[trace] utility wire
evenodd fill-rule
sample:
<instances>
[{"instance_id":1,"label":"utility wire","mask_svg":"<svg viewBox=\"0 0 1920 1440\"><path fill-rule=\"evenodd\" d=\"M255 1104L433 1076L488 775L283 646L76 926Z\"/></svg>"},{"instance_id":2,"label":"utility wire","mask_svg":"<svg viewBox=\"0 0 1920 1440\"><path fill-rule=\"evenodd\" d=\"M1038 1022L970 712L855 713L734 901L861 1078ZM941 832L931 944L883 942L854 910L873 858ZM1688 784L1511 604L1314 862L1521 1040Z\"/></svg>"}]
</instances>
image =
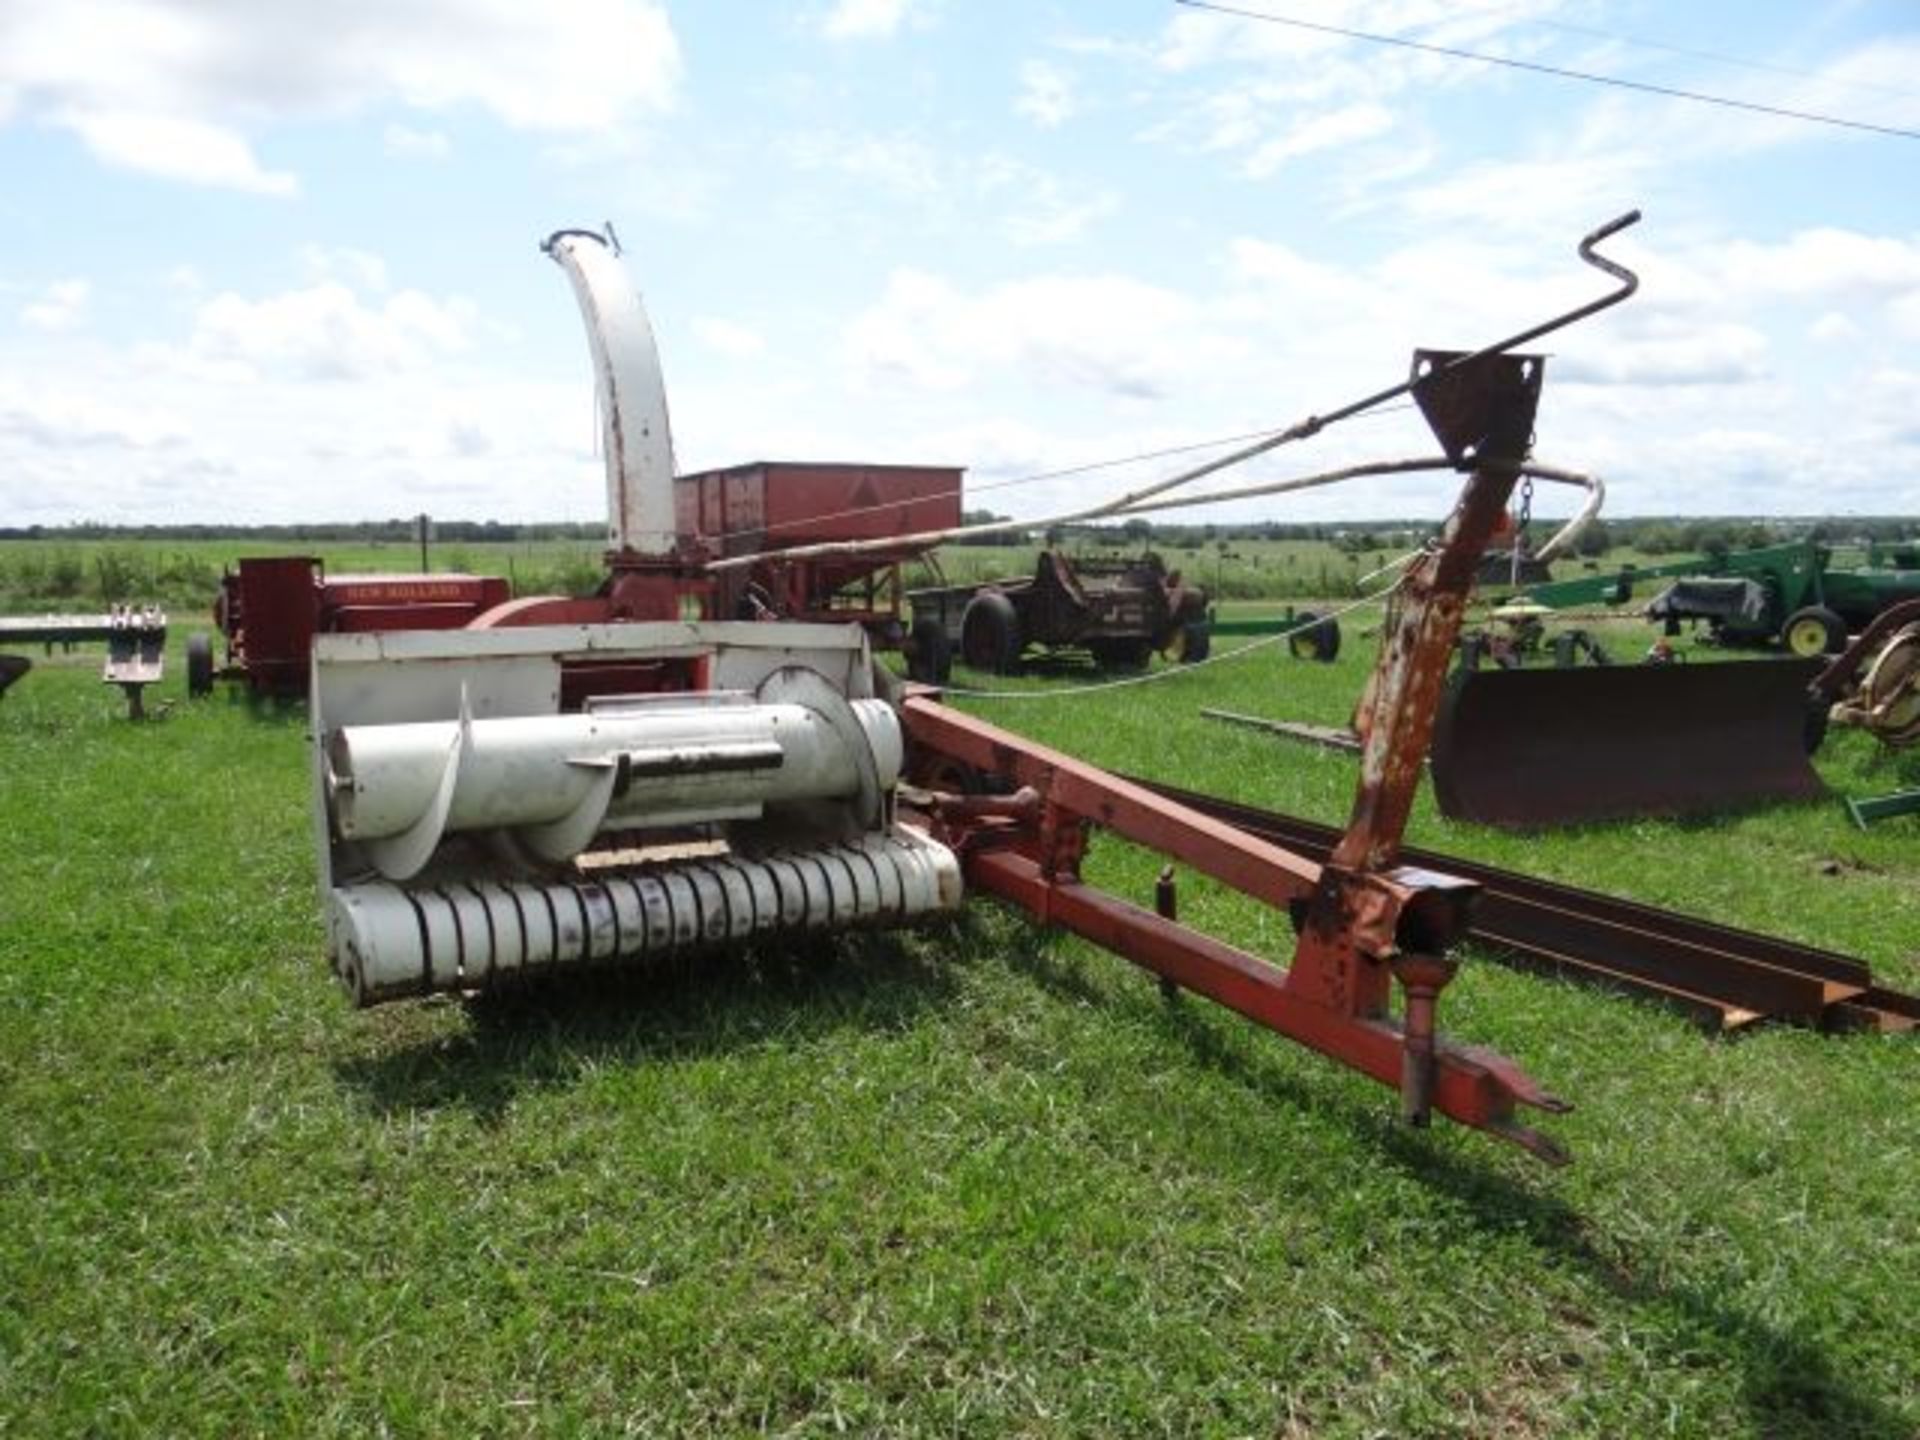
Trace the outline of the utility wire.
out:
<instances>
[{"instance_id":1,"label":"utility wire","mask_svg":"<svg viewBox=\"0 0 1920 1440\"><path fill-rule=\"evenodd\" d=\"M1917 98L1912 89L1837 76L1797 67L1623 34L1601 28L1551 19L1543 16L1519 15L1515 23L1533 27L1542 27L1736 68L1812 80L1820 83L1908 99ZM1442 23L1464 17L1510 14L1529 8L1522 3L1478 8L1450 7Z\"/></svg>"},{"instance_id":2,"label":"utility wire","mask_svg":"<svg viewBox=\"0 0 1920 1440\"><path fill-rule=\"evenodd\" d=\"M1660 85L1354 29L1275 13L1245 9L1211 0L1173 0L1176 5L1298 29L1557 77L1577 80L1754 113L1920 141L1920 131Z\"/></svg>"}]
</instances>

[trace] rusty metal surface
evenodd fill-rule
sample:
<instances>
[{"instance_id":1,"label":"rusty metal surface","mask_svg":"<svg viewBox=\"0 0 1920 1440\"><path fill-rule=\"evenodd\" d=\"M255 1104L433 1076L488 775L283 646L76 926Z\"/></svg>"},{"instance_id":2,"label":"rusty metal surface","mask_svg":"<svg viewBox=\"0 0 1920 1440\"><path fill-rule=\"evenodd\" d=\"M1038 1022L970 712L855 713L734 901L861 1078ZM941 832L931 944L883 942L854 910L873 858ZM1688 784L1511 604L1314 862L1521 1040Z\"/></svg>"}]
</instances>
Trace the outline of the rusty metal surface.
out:
<instances>
[{"instance_id":1,"label":"rusty metal surface","mask_svg":"<svg viewBox=\"0 0 1920 1440\"><path fill-rule=\"evenodd\" d=\"M1714 1029L1735 1029L1769 1017L1843 1029L1849 1016L1886 1030L1910 1029L1920 1018L1920 999L1876 986L1865 962L1830 951L1473 862L1457 856L1408 848L1403 858L1480 884L1470 935L1505 962L1653 997ZM1141 787L1313 859L1328 855L1340 835L1333 827L1130 776Z\"/></svg>"},{"instance_id":2,"label":"rusty metal surface","mask_svg":"<svg viewBox=\"0 0 1920 1440\"><path fill-rule=\"evenodd\" d=\"M1517 1108L1566 1109L1509 1060L1441 1040L1436 1019L1439 996L1456 970L1446 950L1464 935L1479 886L1469 880L1399 863L1400 842L1423 767L1468 591L1528 453L1545 365L1541 356L1511 353L1518 345L1627 298L1638 284L1632 273L1593 254L1596 243L1638 219L1635 213L1584 238L1581 257L1621 282L1605 296L1478 352L1416 351L1407 381L1324 417L1311 417L1228 461L1314 433L1329 422L1411 392L1457 467L1472 470L1439 539L1410 565L1392 599L1378 659L1356 716L1362 764L1351 820L1322 865L917 694L902 702L912 775L932 790L941 780L987 779L983 788L1024 787L1038 798L1038 816L990 816L929 801L936 833L960 853L972 882L1010 899L1044 922L1061 924L1186 988L1202 993L1400 1090L1405 1117L1423 1125L1433 1109L1513 1141L1552 1163L1567 1158L1551 1140L1514 1119ZM1289 912L1297 934L1292 964L1284 970L1080 882L1079 861L1095 826L1105 827ZM1205 472L1193 472L1123 498L1123 507ZM1405 997L1399 1020L1390 1013L1395 979Z\"/></svg>"},{"instance_id":3,"label":"rusty metal surface","mask_svg":"<svg viewBox=\"0 0 1920 1440\"><path fill-rule=\"evenodd\" d=\"M1863 668L1889 638L1908 624L1920 623L1920 598L1891 606L1877 615L1862 632L1857 635L1840 655L1833 657L1812 683L1813 693L1830 703L1839 700Z\"/></svg>"},{"instance_id":4,"label":"rusty metal surface","mask_svg":"<svg viewBox=\"0 0 1920 1440\"><path fill-rule=\"evenodd\" d=\"M926 694L910 694L902 705L913 775L922 783L955 785L983 775L1018 793L997 798L924 792L909 797L929 818L936 836L959 852L970 883L1012 901L1044 923L1061 925L1157 973L1166 982L1211 998L1401 1090L1406 1113L1420 1123L1432 1109L1511 1141L1556 1164L1567 1158L1551 1140L1515 1119L1518 1106L1565 1109L1511 1061L1447 1043L1434 1032L1433 1005L1452 968L1443 951L1464 933L1476 887L1472 882L1403 865L1376 872L1337 872L1235 827L1168 801L1144 788L939 704ZM1082 884L1078 871L1091 827L1113 831L1302 919L1292 967L1282 968L1178 923L1171 879L1157 890L1157 915ZM1388 989L1396 969L1415 978L1410 1032L1389 1013Z\"/></svg>"},{"instance_id":5,"label":"rusty metal surface","mask_svg":"<svg viewBox=\"0 0 1920 1440\"><path fill-rule=\"evenodd\" d=\"M1817 660L1773 659L1709 664L1486 671L1462 674L1450 686L1432 746L1432 773L1438 806L1448 817L1519 829L1646 816L1681 816L1722 811L1766 802L1820 798L1826 789L1809 762L1804 739L1807 689L1820 665Z\"/></svg>"},{"instance_id":6,"label":"rusty metal surface","mask_svg":"<svg viewBox=\"0 0 1920 1440\"><path fill-rule=\"evenodd\" d=\"M1431 745L1438 708L1480 557L1500 523L1531 437L1545 365L1541 357L1512 354L1458 357L1422 350L1414 357L1415 395L1445 448L1476 465L1437 543L1409 566L1394 596L1383 630L1381 653L1356 710L1355 725L1362 745L1360 782L1347 830L1330 863L1363 871L1392 864Z\"/></svg>"}]
</instances>

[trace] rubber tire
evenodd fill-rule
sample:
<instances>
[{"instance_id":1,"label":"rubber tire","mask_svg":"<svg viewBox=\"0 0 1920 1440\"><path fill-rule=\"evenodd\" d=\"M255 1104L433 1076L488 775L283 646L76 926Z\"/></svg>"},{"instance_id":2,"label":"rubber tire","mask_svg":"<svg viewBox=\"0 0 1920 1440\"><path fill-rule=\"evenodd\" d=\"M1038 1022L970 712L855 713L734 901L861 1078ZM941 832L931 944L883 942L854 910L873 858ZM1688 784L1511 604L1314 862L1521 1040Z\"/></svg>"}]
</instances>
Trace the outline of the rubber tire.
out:
<instances>
[{"instance_id":1,"label":"rubber tire","mask_svg":"<svg viewBox=\"0 0 1920 1440\"><path fill-rule=\"evenodd\" d=\"M1188 621L1181 629L1182 641L1177 663L1186 664L1196 664L1209 658L1211 647L1211 626L1206 620Z\"/></svg>"},{"instance_id":2,"label":"rubber tire","mask_svg":"<svg viewBox=\"0 0 1920 1440\"><path fill-rule=\"evenodd\" d=\"M1152 654L1152 642L1142 639L1108 639L1088 642L1087 647L1096 666L1103 669L1139 670L1148 664Z\"/></svg>"},{"instance_id":3,"label":"rubber tire","mask_svg":"<svg viewBox=\"0 0 1920 1440\"><path fill-rule=\"evenodd\" d=\"M1024 647L1018 614L1010 600L999 591L984 591L975 595L963 612L961 630L961 658L972 668L998 674L1010 674L1017 671L1021 653Z\"/></svg>"},{"instance_id":4,"label":"rubber tire","mask_svg":"<svg viewBox=\"0 0 1920 1440\"><path fill-rule=\"evenodd\" d=\"M187 691L189 698L202 698L211 694L214 686L214 660L211 638L205 632L195 632L188 637L186 648Z\"/></svg>"},{"instance_id":5,"label":"rubber tire","mask_svg":"<svg viewBox=\"0 0 1920 1440\"><path fill-rule=\"evenodd\" d=\"M1338 657L1341 641L1341 633L1337 620L1330 618L1322 620L1313 611L1300 611L1294 617L1295 632L1288 639L1288 647L1295 658L1312 660L1321 663L1331 663Z\"/></svg>"},{"instance_id":6,"label":"rubber tire","mask_svg":"<svg viewBox=\"0 0 1920 1440\"><path fill-rule=\"evenodd\" d=\"M952 645L943 624L931 616L915 618L910 630L906 650L908 677L925 684L946 685L951 677L953 656Z\"/></svg>"},{"instance_id":7,"label":"rubber tire","mask_svg":"<svg viewBox=\"0 0 1920 1440\"><path fill-rule=\"evenodd\" d=\"M1835 655L1845 650L1849 639L1847 626L1840 616L1824 606L1809 606L1795 612L1782 625L1780 632L1781 643L1792 654L1808 658L1820 655Z\"/></svg>"}]
</instances>

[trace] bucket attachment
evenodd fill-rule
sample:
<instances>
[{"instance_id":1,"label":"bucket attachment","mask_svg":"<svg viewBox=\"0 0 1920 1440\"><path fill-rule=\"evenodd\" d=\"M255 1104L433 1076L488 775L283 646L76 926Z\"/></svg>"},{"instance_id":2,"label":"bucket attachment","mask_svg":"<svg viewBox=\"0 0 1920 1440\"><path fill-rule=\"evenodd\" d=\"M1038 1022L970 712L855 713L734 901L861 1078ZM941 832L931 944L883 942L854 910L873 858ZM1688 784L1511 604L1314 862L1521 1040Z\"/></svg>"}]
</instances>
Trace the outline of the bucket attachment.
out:
<instances>
[{"instance_id":1,"label":"bucket attachment","mask_svg":"<svg viewBox=\"0 0 1920 1440\"><path fill-rule=\"evenodd\" d=\"M1720 663L1461 672L1451 681L1434 734L1430 766L1440 810L1450 818L1521 829L1630 817L1690 815L1774 801L1816 799L1826 792L1806 753L1808 688L1821 662L1795 659Z\"/></svg>"}]
</instances>

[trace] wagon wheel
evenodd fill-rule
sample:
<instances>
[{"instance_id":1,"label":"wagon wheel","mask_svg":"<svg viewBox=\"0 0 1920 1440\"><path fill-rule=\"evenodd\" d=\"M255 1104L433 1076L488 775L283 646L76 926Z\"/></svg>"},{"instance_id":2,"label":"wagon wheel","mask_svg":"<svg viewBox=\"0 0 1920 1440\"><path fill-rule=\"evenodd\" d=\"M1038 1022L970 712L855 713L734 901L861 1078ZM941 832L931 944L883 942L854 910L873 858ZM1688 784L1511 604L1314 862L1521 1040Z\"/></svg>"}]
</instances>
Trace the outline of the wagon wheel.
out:
<instances>
[{"instance_id":1,"label":"wagon wheel","mask_svg":"<svg viewBox=\"0 0 1920 1440\"><path fill-rule=\"evenodd\" d=\"M1211 645L1211 626L1206 620L1192 620L1175 626L1160 653L1172 664L1195 664L1209 657Z\"/></svg>"},{"instance_id":2,"label":"wagon wheel","mask_svg":"<svg viewBox=\"0 0 1920 1440\"><path fill-rule=\"evenodd\" d=\"M921 616L914 621L909 634L906 652L909 677L926 684L945 685L951 677L953 655L951 643L943 624L932 616Z\"/></svg>"},{"instance_id":3,"label":"wagon wheel","mask_svg":"<svg viewBox=\"0 0 1920 1440\"><path fill-rule=\"evenodd\" d=\"M1898 633L1872 664L1862 682L1860 707L1867 718L1867 727L1886 744L1895 748L1920 743L1920 627L1911 627Z\"/></svg>"},{"instance_id":4,"label":"wagon wheel","mask_svg":"<svg viewBox=\"0 0 1920 1440\"><path fill-rule=\"evenodd\" d=\"M961 655L966 664L973 668L1001 674L1011 673L1017 669L1023 645L1019 618L1011 601L1001 592L988 590L977 594L968 603L962 617L961 636Z\"/></svg>"},{"instance_id":5,"label":"wagon wheel","mask_svg":"<svg viewBox=\"0 0 1920 1440\"><path fill-rule=\"evenodd\" d=\"M211 693L214 682L214 664L211 638L205 632L196 632L188 637L186 652L187 676L187 690L190 698L201 698Z\"/></svg>"},{"instance_id":6,"label":"wagon wheel","mask_svg":"<svg viewBox=\"0 0 1920 1440\"><path fill-rule=\"evenodd\" d=\"M1290 651L1295 658L1330 663L1338 657L1341 641L1339 622L1331 617L1321 619L1315 612L1302 610L1294 617L1295 628L1287 642Z\"/></svg>"}]
</instances>

